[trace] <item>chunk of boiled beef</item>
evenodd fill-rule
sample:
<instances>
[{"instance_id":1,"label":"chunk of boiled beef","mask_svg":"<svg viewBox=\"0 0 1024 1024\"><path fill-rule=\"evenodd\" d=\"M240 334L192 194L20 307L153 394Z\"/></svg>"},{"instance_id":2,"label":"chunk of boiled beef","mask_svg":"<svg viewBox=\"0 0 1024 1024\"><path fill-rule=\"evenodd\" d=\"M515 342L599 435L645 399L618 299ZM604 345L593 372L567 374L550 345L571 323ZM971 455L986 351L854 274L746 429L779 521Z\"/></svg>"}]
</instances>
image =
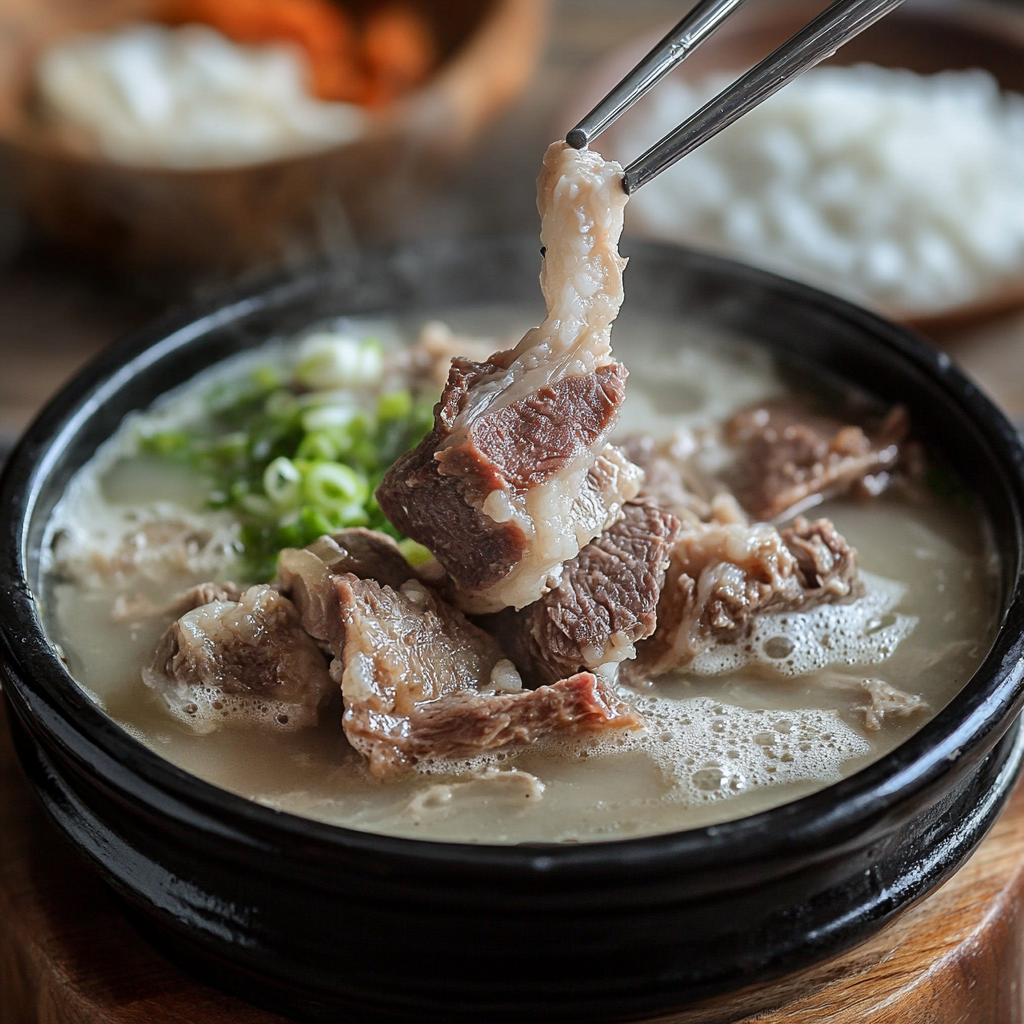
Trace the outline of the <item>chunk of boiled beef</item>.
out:
<instances>
[{"instance_id":1,"label":"chunk of boiled beef","mask_svg":"<svg viewBox=\"0 0 1024 1024\"><path fill-rule=\"evenodd\" d=\"M798 516L791 526L780 531L781 538L796 562L795 573L803 594L802 607L844 600L851 596L857 596L864 591L857 574L855 549L851 548L829 519L819 519L814 521Z\"/></svg>"},{"instance_id":2,"label":"chunk of boiled beef","mask_svg":"<svg viewBox=\"0 0 1024 1024\"><path fill-rule=\"evenodd\" d=\"M812 522L798 516L792 527L780 531L769 524L705 524L686 530L675 546L657 609L658 627L654 636L637 644L637 659L627 667L631 681L655 677L685 667L698 653L718 643L735 643L749 631L754 616L771 612L806 610L824 603L836 603L854 598L864 591L856 568L856 552L825 518Z\"/></svg>"},{"instance_id":3,"label":"chunk of boiled beef","mask_svg":"<svg viewBox=\"0 0 1024 1024\"><path fill-rule=\"evenodd\" d=\"M330 572L337 574L350 573L364 579L373 579L382 584L397 588L417 574L403 555L394 539L381 532L359 527L341 530L329 535L324 535L305 548L321 559Z\"/></svg>"},{"instance_id":4,"label":"chunk of boiled beef","mask_svg":"<svg viewBox=\"0 0 1024 1024\"><path fill-rule=\"evenodd\" d=\"M417 574L406 560L393 539L382 533L361 528L349 528L320 538L303 549L285 549L280 553L275 586L292 600L299 611L303 627L326 651L339 652L344 641L337 592L332 583L333 576L349 573L360 578L369 578L396 590Z\"/></svg>"},{"instance_id":5,"label":"chunk of boiled beef","mask_svg":"<svg viewBox=\"0 0 1024 1024\"><path fill-rule=\"evenodd\" d=\"M343 726L350 743L367 758L370 774L385 778L423 761L446 756L470 756L552 735L579 736L611 728L634 727L640 722L633 712L592 676L536 691L522 691L520 677L495 640L422 583L411 581L398 590L349 575L334 578L344 630L344 644L331 672L340 678L345 707Z\"/></svg>"},{"instance_id":6,"label":"chunk of boiled beef","mask_svg":"<svg viewBox=\"0 0 1024 1024\"><path fill-rule=\"evenodd\" d=\"M635 656L635 644L655 632L657 605L673 547L683 533L677 517L649 503L630 504L625 507L625 517L583 548L575 558L566 563L559 583L538 601L519 611L509 609L481 620L481 624L498 637L529 685L549 684L580 671L616 664Z\"/></svg>"},{"instance_id":7,"label":"chunk of boiled beef","mask_svg":"<svg viewBox=\"0 0 1024 1024\"><path fill-rule=\"evenodd\" d=\"M610 330L622 300L622 260L616 251L626 197L621 187L621 168L593 152L555 143L548 149L537 188L545 253L540 278L549 313L541 326L529 332L515 349L493 355L485 363L455 358L435 415L434 429L415 450L400 458L389 470L377 491L377 500L391 522L431 551L453 580L456 598L462 609L482 614L531 604L556 581L561 565L621 516L623 503L636 495L641 473L607 443L623 400L626 371L611 355Z\"/></svg>"},{"instance_id":8,"label":"chunk of boiled beef","mask_svg":"<svg viewBox=\"0 0 1024 1024\"><path fill-rule=\"evenodd\" d=\"M546 738L575 739L598 735L614 729L638 729L644 724L637 712L618 697L606 682L589 672L583 672L553 684L514 693L483 694L460 691L433 702L416 705L408 720L408 728L383 738L378 733L365 738L374 751L370 756L371 771L375 763L389 773L398 765L408 765L441 757L471 757L517 745L527 745Z\"/></svg>"},{"instance_id":9,"label":"chunk of boiled beef","mask_svg":"<svg viewBox=\"0 0 1024 1024\"><path fill-rule=\"evenodd\" d=\"M806 508L826 498L857 492L873 497L888 488L899 465L919 462L920 454L916 446L908 445L909 419L903 407L895 407L873 430L815 413L793 401L778 401L751 407L736 414L726 425L725 439L737 449L736 463L725 479L744 508L757 520L771 520Z\"/></svg>"},{"instance_id":10,"label":"chunk of boiled beef","mask_svg":"<svg viewBox=\"0 0 1024 1024\"><path fill-rule=\"evenodd\" d=\"M150 663L143 671L144 682L162 696L169 708L199 733L209 732L222 725L258 722L291 729L316 724L319 708L334 689L326 660L313 639L303 630L296 607L269 585L257 585L242 593L237 601L217 599L186 612L165 631Z\"/></svg>"}]
</instances>

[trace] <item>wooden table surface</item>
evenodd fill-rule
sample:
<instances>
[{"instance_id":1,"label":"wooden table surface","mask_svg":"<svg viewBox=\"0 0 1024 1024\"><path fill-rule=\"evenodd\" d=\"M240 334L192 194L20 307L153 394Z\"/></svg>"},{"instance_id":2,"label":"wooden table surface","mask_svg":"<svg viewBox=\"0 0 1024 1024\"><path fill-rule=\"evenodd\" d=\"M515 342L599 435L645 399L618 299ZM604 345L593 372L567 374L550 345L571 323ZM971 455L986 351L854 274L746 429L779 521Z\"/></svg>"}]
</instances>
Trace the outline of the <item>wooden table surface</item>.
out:
<instances>
[{"instance_id":1,"label":"wooden table surface","mask_svg":"<svg viewBox=\"0 0 1024 1024\"><path fill-rule=\"evenodd\" d=\"M977 854L951 882L853 954L771 989L667 1019L679 1024L770 1021L780 1024L903 1024L1024 1024L1024 919L1024 790L1019 789L1010 808ZM263 1024L278 1020L192 982L146 945L124 921L106 891L51 832L14 765L5 732L0 725L0 1024L165 1024L217 1022ZM84 362L118 335L154 315L162 305L63 263L33 244L11 257L16 225L0 190L0 442L20 431L45 399ZM673 16L679 4L666 0L558 0L550 50L532 88L488 141L489 161L454 179L414 231L535 231L532 182L538 155L553 132L554 112L582 69L608 48ZM1013 417L1024 417L1024 316L1023 312L940 339L942 344Z\"/></svg>"}]
</instances>

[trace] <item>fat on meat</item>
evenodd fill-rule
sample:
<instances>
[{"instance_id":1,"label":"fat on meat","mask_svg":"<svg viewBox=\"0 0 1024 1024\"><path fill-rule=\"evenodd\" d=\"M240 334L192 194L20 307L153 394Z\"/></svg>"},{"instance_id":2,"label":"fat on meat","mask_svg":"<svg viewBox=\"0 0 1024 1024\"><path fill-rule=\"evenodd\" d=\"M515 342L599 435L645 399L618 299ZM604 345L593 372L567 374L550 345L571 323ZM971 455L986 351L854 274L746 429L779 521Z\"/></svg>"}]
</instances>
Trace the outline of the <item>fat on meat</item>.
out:
<instances>
[{"instance_id":1,"label":"fat on meat","mask_svg":"<svg viewBox=\"0 0 1024 1024\"><path fill-rule=\"evenodd\" d=\"M346 573L375 580L396 590L417 575L392 538L382 533L362 528L350 528L320 537L304 549L283 549L279 555L278 570L274 585L296 605L303 627L326 651L340 652L344 638L337 593L332 577Z\"/></svg>"},{"instance_id":2,"label":"fat on meat","mask_svg":"<svg viewBox=\"0 0 1024 1024\"><path fill-rule=\"evenodd\" d=\"M812 522L798 516L791 527L781 530L769 524L707 523L688 528L674 547L657 609L658 625L655 635L637 644L637 656L627 672L631 681L653 678L685 667L697 654L715 644L736 642L749 631L754 616L771 612L806 610L825 603L836 603L856 598L864 591L856 566L856 553L826 518Z\"/></svg>"},{"instance_id":3,"label":"fat on meat","mask_svg":"<svg viewBox=\"0 0 1024 1024\"><path fill-rule=\"evenodd\" d=\"M483 694L459 691L433 702L416 705L404 729L384 735L374 731L363 740L370 749L370 770L383 775L402 767L442 757L463 758L475 756L517 745L527 745L546 738L577 739L600 734L612 729L639 729L645 724L637 712L618 697L605 681L586 671L553 684L519 692Z\"/></svg>"},{"instance_id":4,"label":"fat on meat","mask_svg":"<svg viewBox=\"0 0 1024 1024\"><path fill-rule=\"evenodd\" d=\"M143 670L144 682L163 697L168 706L186 712L183 718L199 732L207 732L221 724L230 724L234 719L212 720L207 716L186 717L210 701L198 699L201 691L229 698L241 697L260 705L273 704L276 723L293 729L317 723L319 709L334 689L323 653L302 627L296 607L269 585L256 585L241 594L238 600L214 600L188 611L168 627L157 646L151 662Z\"/></svg>"},{"instance_id":5,"label":"fat on meat","mask_svg":"<svg viewBox=\"0 0 1024 1024\"><path fill-rule=\"evenodd\" d=\"M420 581L409 581L398 590L344 574L333 579L344 629L344 644L330 671L340 681L345 706L343 725L349 743L367 759L369 772L378 777L393 776L425 760L453 756L471 756L553 735L581 736L611 728L636 728L641 722L634 712L593 676L579 677L533 691L522 689L520 677L495 640Z\"/></svg>"},{"instance_id":6,"label":"fat on meat","mask_svg":"<svg viewBox=\"0 0 1024 1024\"><path fill-rule=\"evenodd\" d=\"M640 488L641 471L606 443L616 424L624 394L626 369L612 358L610 333L622 300L623 260L616 251L626 198L621 186L622 168L591 151L577 151L560 142L548 148L537 187L544 251L540 281L549 313L541 326L530 331L514 349L494 354L484 363L455 358L435 414L434 428L422 443L391 466L376 494L381 508L396 527L428 548L453 580L457 602L465 610L481 614L531 604L557 582L563 564L622 515L622 507Z\"/></svg>"}]
</instances>

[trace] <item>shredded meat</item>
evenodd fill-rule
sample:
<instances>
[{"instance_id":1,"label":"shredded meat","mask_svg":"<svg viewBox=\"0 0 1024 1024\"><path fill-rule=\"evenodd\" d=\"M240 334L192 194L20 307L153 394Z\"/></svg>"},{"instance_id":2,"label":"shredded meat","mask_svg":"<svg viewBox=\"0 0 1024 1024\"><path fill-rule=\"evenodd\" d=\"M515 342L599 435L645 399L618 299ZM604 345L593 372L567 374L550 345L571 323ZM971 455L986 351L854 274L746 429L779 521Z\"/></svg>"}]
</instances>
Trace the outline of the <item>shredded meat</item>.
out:
<instances>
[{"instance_id":1,"label":"shredded meat","mask_svg":"<svg viewBox=\"0 0 1024 1024\"><path fill-rule=\"evenodd\" d=\"M532 691L522 691L518 676L495 641L423 584L409 581L399 591L348 575L334 578L345 635L341 658L332 665L332 674L340 677L345 706L344 729L351 744L367 758L370 772L382 778L428 758L480 752L558 732L576 734L625 725L634 720L621 703L597 684L575 684L537 698ZM480 691L512 689L512 694Z\"/></svg>"},{"instance_id":2,"label":"shredded meat","mask_svg":"<svg viewBox=\"0 0 1024 1024\"><path fill-rule=\"evenodd\" d=\"M417 702L434 700L456 690L475 690L489 682L493 667L504 657L496 641L421 582L410 581L397 591L372 581L348 575L333 578L345 634L342 655L342 690L348 710L359 706L380 714L407 716Z\"/></svg>"},{"instance_id":3,"label":"shredded meat","mask_svg":"<svg viewBox=\"0 0 1024 1024\"><path fill-rule=\"evenodd\" d=\"M794 573L802 592L800 607L807 608L820 604L843 600L861 594L862 588L857 575L855 550L849 546L829 519L820 519L812 521L798 515L792 526L780 531L781 539L796 562Z\"/></svg>"},{"instance_id":4,"label":"shredded meat","mask_svg":"<svg viewBox=\"0 0 1024 1024\"><path fill-rule=\"evenodd\" d=\"M515 745L529 744L548 737L575 738L598 734L611 729L637 729L644 724L636 712L617 697L608 685L591 673L581 673L552 685L513 693L485 694L461 691L429 703L418 704L399 729L393 726L390 719L361 709L350 716L346 712L346 726L350 740L367 754L372 774L386 775L418 762L441 757L469 757Z\"/></svg>"},{"instance_id":5,"label":"shredded meat","mask_svg":"<svg viewBox=\"0 0 1024 1024\"><path fill-rule=\"evenodd\" d=\"M658 628L654 636L637 644L637 659L629 668L630 679L650 678L684 667L701 651L717 643L735 643L749 630L754 615L809 608L822 603L833 603L858 596L863 590L856 570L856 554L827 519L810 522L799 516L791 528L780 532L769 524L705 524L686 530L674 549L657 610Z\"/></svg>"},{"instance_id":6,"label":"shredded meat","mask_svg":"<svg viewBox=\"0 0 1024 1024\"><path fill-rule=\"evenodd\" d=\"M919 696L905 692L880 679L874 678L859 678L836 672L822 674L817 680L817 684L824 689L855 698L866 698L866 703L852 708L860 716L863 727L871 733L880 730L887 719L909 717L914 714L928 709L928 703Z\"/></svg>"},{"instance_id":7,"label":"shredded meat","mask_svg":"<svg viewBox=\"0 0 1024 1024\"><path fill-rule=\"evenodd\" d=\"M517 612L509 609L483 620L484 626L498 637L529 685L551 683L581 670L622 662L635 656L634 644L655 632L657 605L673 545L679 540L682 530L676 517L650 504L627 504L624 518L582 549L577 557L566 563L559 584L535 603Z\"/></svg>"},{"instance_id":8,"label":"shredded meat","mask_svg":"<svg viewBox=\"0 0 1024 1024\"><path fill-rule=\"evenodd\" d=\"M622 301L622 261L616 250L625 200L619 166L556 142L548 149L537 188L545 253L541 276L549 316L511 351L494 354L485 363L455 358L436 412L434 429L418 447L391 466L376 497L388 518L404 533L428 547L454 581L458 602L466 610L482 613L531 604L547 590L562 564L621 516L622 505L638 491L640 472L606 445L624 396L625 369L611 358L610 329ZM602 455L617 468L614 474L592 472Z\"/></svg>"},{"instance_id":9,"label":"shredded meat","mask_svg":"<svg viewBox=\"0 0 1024 1024\"><path fill-rule=\"evenodd\" d=\"M194 688L217 691L221 695L238 695L285 706L290 727L315 724L319 707L333 689L325 659L313 640L303 631L294 604L267 585L257 585L244 592L238 601L216 600L187 612L166 630L149 665L143 671L144 682L177 707L195 698ZM208 731L209 720L196 720L199 731Z\"/></svg>"},{"instance_id":10,"label":"shredded meat","mask_svg":"<svg viewBox=\"0 0 1024 1024\"><path fill-rule=\"evenodd\" d=\"M909 420L903 407L895 407L876 429L870 430L811 412L797 403L781 401L759 405L737 413L726 426L726 439L737 448L736 464L726 480L745 509L757 520L768 521L806 508L820 500L856 491L875 496L888 488L909 434Z\"/></svg>"},{"instance_id":11,"label":"shredded meat","mask_svg":"<svg viewBox=\"0 0 1024 1024\"><path fill-rule=\"evenodd\" d=\"M869 731L879 731L885 719L895 717L904 718L921 711L928 709L928 704L919 696L902 691L879 679L863 679L860 685L868 698L868 703L856 709L864 715L864 726Z\"/></svg>"}]
</instances>

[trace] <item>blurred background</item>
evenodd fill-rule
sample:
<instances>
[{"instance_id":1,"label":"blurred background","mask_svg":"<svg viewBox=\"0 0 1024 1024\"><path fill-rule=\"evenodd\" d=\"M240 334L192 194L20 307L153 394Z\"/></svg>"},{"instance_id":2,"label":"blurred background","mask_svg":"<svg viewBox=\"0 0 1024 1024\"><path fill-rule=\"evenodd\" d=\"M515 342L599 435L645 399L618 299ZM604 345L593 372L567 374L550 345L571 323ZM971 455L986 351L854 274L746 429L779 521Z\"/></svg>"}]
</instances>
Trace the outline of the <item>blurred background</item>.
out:
<instances>
[{"instance_id":1,"label":"blurred background","mask_svg":"<svg viewBox=\"0 0 1024 1024\"><path fill-rule=\"evenodd\" d=\"M689 6L661 0L0 0L0 445L16 435L61 380L116 336L175 303L277 267L298 273L309 259L351 260L362 246L430 235L455 236L538 231L534 184L544 146L569 128ZM1024 99L1024 5L912 0L838 54L839 70L814 72L636 195L630 204L626 232L723 251L841 292L919 328L957 357L1013 416L1024 415ZM751 0L677 75L631 112L596 147L628 161L826 5L815 0Z\"/></svg>"}]
</instances>

